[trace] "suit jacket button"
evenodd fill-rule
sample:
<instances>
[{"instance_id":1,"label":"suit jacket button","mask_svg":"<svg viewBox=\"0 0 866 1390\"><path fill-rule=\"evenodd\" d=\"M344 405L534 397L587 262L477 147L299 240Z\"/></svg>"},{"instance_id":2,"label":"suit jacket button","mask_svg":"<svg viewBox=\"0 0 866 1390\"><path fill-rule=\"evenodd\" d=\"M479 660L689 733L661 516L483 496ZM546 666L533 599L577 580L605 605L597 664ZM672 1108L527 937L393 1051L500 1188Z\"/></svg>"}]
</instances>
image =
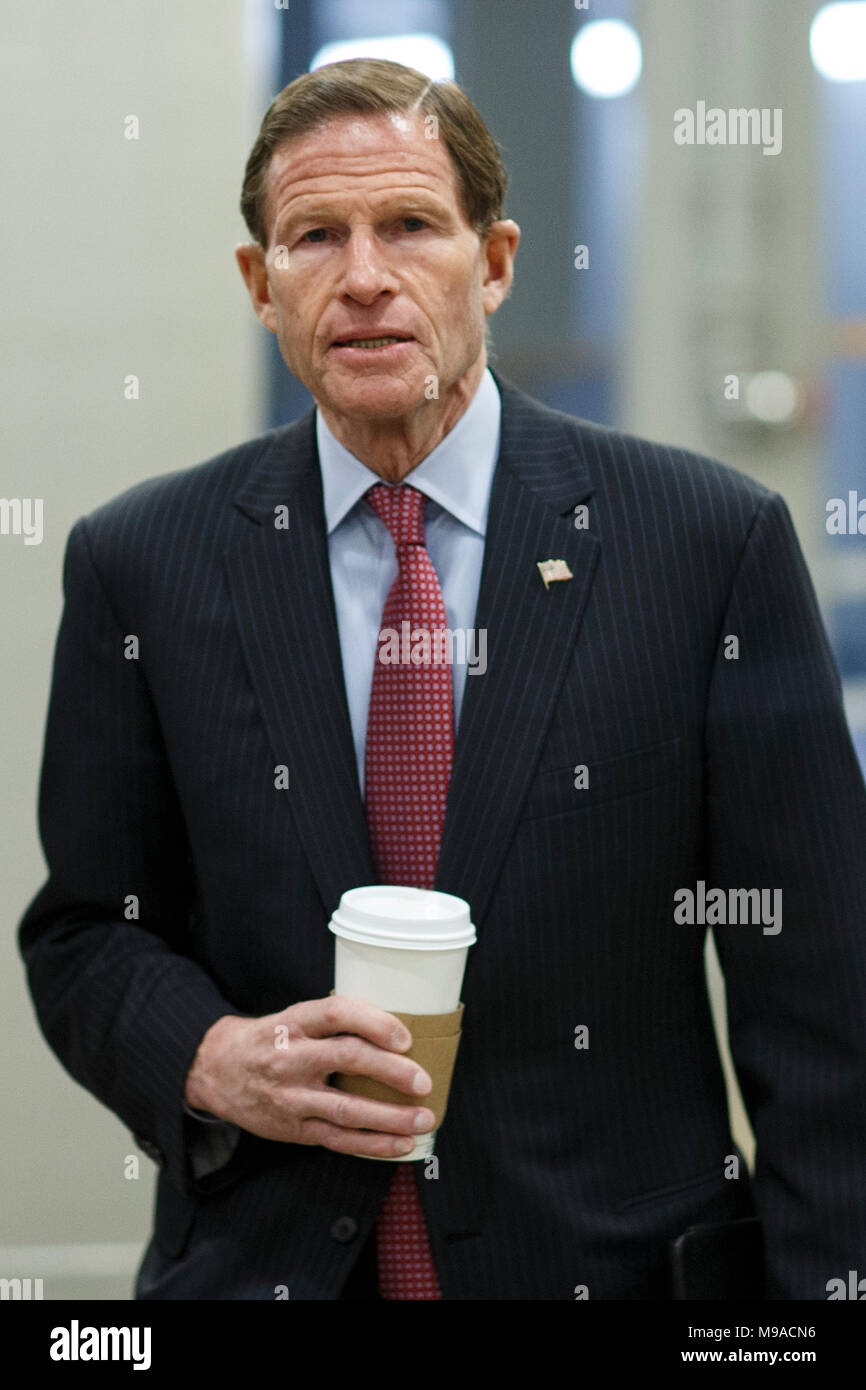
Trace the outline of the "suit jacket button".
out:
<instances>
[{"instance_id":1,"label":"suit jacket button","mask_svg":"<svg viewBox=\"0 0 866 1390\"><path fill-rule=\"evenodd\" d=\"M330 1234L337 1241L341 1243L350 1243L356 1236L359 1229L359 1223L355 1218L346 1215L340 1217L333 1222L330 1228Z\"/></svg>"}]
</instances>

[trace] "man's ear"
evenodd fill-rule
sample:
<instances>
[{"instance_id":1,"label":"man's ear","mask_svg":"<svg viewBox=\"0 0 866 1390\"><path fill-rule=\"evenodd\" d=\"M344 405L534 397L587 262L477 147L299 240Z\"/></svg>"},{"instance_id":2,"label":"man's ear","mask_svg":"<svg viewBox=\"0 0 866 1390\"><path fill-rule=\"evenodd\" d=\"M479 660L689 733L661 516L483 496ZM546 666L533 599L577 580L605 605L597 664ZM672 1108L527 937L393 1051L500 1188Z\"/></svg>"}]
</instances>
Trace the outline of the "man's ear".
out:
<instances>
[{"instance_id":1,"label":"man's ear","mask_svg":"<svg viewBox=\"0 0 866 1390\"><path fill-rule=\"evenodd\" d=\"M273 305L270 296L265 250L257 243L251 242L238 244L235 249L235 257L248 290L255 313L264 326L272 332L276 333L276 323Z\"/></svg>"},{"instance_id":2,"label":"man's ear","mask_svg":"<svg viewBox=\"0 0 866 1390\"><path fill-rule=\"evenodd\" d=\"M493 314L510 292L513 279L513 264L521 234L519 226L512 219L502 219L492 224L483 245L483 253L485 260L485 272L482 291L482 302L486 314Z\"/></svg>"}]
</instances>

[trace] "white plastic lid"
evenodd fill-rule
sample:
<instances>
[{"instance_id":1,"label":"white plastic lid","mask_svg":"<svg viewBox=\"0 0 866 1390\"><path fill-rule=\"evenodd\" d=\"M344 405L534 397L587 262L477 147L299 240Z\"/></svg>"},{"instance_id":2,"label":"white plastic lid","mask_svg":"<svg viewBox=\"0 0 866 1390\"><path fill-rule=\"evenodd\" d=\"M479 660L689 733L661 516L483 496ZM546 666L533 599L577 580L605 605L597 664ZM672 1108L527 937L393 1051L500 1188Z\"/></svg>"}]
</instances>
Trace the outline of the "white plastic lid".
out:
<instances>
[{"instance_id":1,"label":"white plastic lid","mask_svg":"<svg viewBox=\"0 0 866 1390\"><path fill-rule=\"evenodd\" d=\"M342 938L372 945L413 950L446 950L467 947L476 941L475 928L471 921L469 904L464 900L446 893L396 885L375 885L355 888L344 892L329 924L329 930Z\"/></svg>"}]
</instances>

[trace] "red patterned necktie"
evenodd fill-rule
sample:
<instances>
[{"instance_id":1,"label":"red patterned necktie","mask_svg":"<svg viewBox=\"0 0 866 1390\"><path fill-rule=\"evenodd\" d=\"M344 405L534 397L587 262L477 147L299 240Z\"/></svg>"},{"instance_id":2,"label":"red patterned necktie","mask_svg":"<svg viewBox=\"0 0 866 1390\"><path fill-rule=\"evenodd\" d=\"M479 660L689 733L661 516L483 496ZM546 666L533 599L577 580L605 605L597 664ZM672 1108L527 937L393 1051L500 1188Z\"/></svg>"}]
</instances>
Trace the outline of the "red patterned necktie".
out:
<instances>
[{"instance_id":1,"label":"red patterned necktie","mask_svg":"<svg viewBox=\"0 0 866 1390\"><path fill-rule=\"evenodd\" d=\"M444 636L447 618L439 581L425 546L423 514L424 495L408 484L389 487L379 483L364 495L386 526L394 542L399 569L383 610L369 705L365 762L365 803L372 850L379 883L433 888L453 756L452 672ZM383 1299L442 1299L412 1164L399 1162L376 1226L379 1290Z\"/></svg>"}]
</instances>

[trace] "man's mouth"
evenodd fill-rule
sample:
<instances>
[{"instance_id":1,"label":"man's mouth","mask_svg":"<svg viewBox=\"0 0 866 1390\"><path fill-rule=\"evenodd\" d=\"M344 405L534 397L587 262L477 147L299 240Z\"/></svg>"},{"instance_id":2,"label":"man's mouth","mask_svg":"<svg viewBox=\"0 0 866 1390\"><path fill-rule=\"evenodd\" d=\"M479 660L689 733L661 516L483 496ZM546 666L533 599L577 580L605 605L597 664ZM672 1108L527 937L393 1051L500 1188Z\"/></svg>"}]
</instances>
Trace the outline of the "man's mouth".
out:
<instances>
[{"instance_id":1,"label":"man's mouth","mask_svg":"<svg viewBox=\"0 0 866 1390\"><path fill-rule=\"evenodd\" d=\"M412 341L412 339L394 336L381 336L383 337L355 338L337 341L332 346L339 348L345 347L366 349L370 350L382 348L405 342Z\"/></svg>"}]
</instances>

